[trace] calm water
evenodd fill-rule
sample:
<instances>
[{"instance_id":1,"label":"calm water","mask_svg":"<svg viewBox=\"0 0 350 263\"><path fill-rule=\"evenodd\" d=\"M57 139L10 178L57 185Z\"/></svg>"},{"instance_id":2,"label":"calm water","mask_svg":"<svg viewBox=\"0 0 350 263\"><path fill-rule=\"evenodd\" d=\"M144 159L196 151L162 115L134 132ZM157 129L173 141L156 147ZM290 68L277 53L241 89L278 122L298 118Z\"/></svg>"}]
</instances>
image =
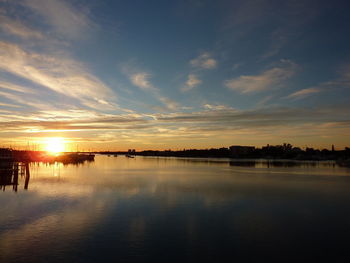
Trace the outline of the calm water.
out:
<instances>
[{"instance_id":1,"label":"calm water","mask_svg":"<svg viewBox=\"0 0 350 263\"><path fill-rule=\"evenodd\" d=\"M197 262L205 260L213 262L227 261L236 262L254 261L259 262L276 259L282 262L291 260L315 262L320 259L336 262L350 262L349 240L350 236L350 169L336 166L332 162L318 163L268 163L264 162L191 159L138 157L134 158L97 156L95 162L77 166L33 164L29 167L31 172L28 190L24 190L25 178L20 177L17 193L8 186L0 195L0 262L145 262Z\"/></svg>"}]
</instances>

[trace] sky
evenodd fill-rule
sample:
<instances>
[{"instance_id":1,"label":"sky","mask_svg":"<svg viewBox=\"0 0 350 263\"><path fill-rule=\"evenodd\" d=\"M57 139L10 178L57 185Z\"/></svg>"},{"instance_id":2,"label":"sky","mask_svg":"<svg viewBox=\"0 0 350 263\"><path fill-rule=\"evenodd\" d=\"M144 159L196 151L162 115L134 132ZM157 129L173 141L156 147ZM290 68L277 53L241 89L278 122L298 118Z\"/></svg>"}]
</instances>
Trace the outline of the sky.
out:
<instances>
[{"instance_id":1,"label":"sky","mask_svg":"<svg viewBox=\"0 0 350 263\"><path fill-rule=\"evenodd\" d=\"M140 0L0 0L0 146L42 149L46 137L63 137L69 150L179 149L225 147L232 145L252 145L281 144L285 142L301 147L330 148L333 143L338 150L350 145L350 25L348 1L262 0L178 0L174 1Z\"/></svg>"}]
</instances>

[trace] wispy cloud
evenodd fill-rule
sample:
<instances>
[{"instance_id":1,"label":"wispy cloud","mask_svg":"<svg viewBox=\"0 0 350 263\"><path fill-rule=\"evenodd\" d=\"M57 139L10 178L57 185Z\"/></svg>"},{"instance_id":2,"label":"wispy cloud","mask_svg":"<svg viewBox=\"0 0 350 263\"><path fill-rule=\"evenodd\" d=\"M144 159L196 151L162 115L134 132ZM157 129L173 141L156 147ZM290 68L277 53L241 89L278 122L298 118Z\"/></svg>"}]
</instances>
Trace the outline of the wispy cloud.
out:
<instances>
[{"instance_id":1,"label":"wispy cloud","mask_svg":"<svg viewBox=\"0 0 350 263\"><path fill-rule=\"evenodd\" d=\"M31 38L40 40L44 38L43 34L40 32L34 29L30 28L19 21L10 19L9 18L2 15L0 15L0 28L4 31L9 34L15 35L25 39L29 39Z\"/></svg>"},{"instance_id":2,"label":"wispy cloud","mask_svg":"<svg viewBox=\"0 0 350 263\"><path fill-rule=\"evenodd\" d=\"M23 0L22 5L31 9L45 19L48 24L58 33L66 37L75 38L83 36L94 24L87 16L88 12L87 8L80 7L78 8L73 6L70 2L63 0Z\"/></svg>"},{"instance_id":3,"label":"wispy cloud","mask_svg":"<svg viewBox=\"0 0 350 263\"><path fill-rule=\"evenodd\" d=\"M137 72L129 74L129 78L132 84L138 87L143 90L151 92L151 94L157 98L165 107L166 108L157 106L153 107L154 109L161 110L175 110L179 108L180 106L178 103L173 100L161 95L161 91L151 83L149 79L150 79L151 75L149 73L145 72Z\"/></svg>"},{"instance_id":4,"label":"wispy cloud","mask_svg":"<svg viewBox=\"0 0 350 263\"><path fill-rule=\"evenodd\" d=\"M157 89L150 83L149 78L152 76L148 73L144 72L140 72L132 74L129 77L132 83L133 84L138 87L144 90L157 91Z\"/></svg>"},{"instance_id":5,"label":"wispy cloud","mask_svg":"<svg viewBox=\"0 0 350 263\"><path fill-rule=\"evenodd\" d=\"M293 93L287 96L287 98L298 99L300 99L308 96L313 94L321 92L322 90L318 88L306 88Z\"/></svg>"},{"instance_id":6,"label":"wispy cloud","mask_svg":"<svg viewBox=\"0 0 350 263\"><path fill-rule=\"evenodd\" d=\"M194 88L202 83L202 82L197 76L193 74L189 74L188 77L188 78L185 84L185 87L181 88L181 91L186 92Z\"/></svg>"},{"instance_id":7,"label":"wispy cloud","mask_svg":"<svg viewBox=\"0 0 350 263\"><path fill-rule=\"evenodd\" d=\"M333 93L335 92L339 94L343 91L344 91L350 88L350 66L349 64L345 64L345 66L341 66L340 70L338 72L338 77L335 78L328 81L322 82L314 86L297 91L287 96L286 98L295 99L301 99L311 95L314 94L322 92L328 92L332 91Z\"/></svg>"},{"instance_id":8,"label":"wispy cloud","mask_svg":"<svg viewBox=\"0 0 350 263\"><path fill-rule=\"evenodd\" d=\"M180 108L180 104L175 101L169 98L161 96L160 96L158 97L161 102L165 105L168 110L170 110L174 111Z\"/></svg>"},{"instance_id":9,"label":"wispy cloud","mask_svg":"<svg viewBox=\"0 0 350 263\"><path fill-rule=\"evenodd\" d=\"M0 55L2 59L0 61L0 67L2 70L29 80L34 83L50 89L54 91L79 100L83 104L89 107L96 107L108 104L109 101L114 99L114 94L103 82L89 72L83 64L64 56L47 55L23 50L20 46L5 42L0 42Z\"/></svg>"},{"instance_id":10,"label":"wispy cloud","mask_svg":"<svg viewBox=\"0 0 350 263\"><path fill-rule=\"evenodd\" d=\"M323 89L336 88L349 88L350 86L350 64L348 64L346 65L341 67L341 70L339 70L338 75L338 77L329 81L323 82L317 85L317 88Z\"/></svg>"},{"instance_id":11,"label":"wispy cloud","mask_svg":"<svg viewBox=\"0 0 350 263\"><path fill-rule=\"evenodd\" d=\"M4 81L0 81L0 89L4 89L6 90L19 92L33 94L34 92L34 90L29 88L18 85L8 82Z\"/></svg>"},{"instance_id":12,"label":"wispy cloud","mask_svg":"<svg viewBox=\"0 0 350 263\"><path fill-rule=\"evenodd\" d=\"M218 105L208 104L209 103L205 104L202 106L206 109L211 110L216 110L220 111L227 110L235 110L231 107L230 107L223 105Z\"/></svg>"},{"instance_id":13,"label":"wispy cloud","mask_svg":"<svg viewBox=\"0 0 350 263\"><path fill-rule=\"evenodd\" d=\"M0 118L4 127L0 132L0 138L2 133L14 132L20 134L64 131L69 132L93 131L104 140L108 141L102 134L113 132L116 139L121 138L135 142L148 141L156 144L161 138L162 142L174 140L180 136L183 141L199 140L203 138L220 137L230 138L241 135L246 137L247 135L262 137L271 140L271 134L275 134L277 129L283 139L293 138L297 135L304 136L317 136L328 134L335 136L342 136L350 131L349 107L287 108L276 107L253 110L239 110L221 105L215 105L205 104L205 110L189 113L179 112L175 113L141 114L126 114L120 115L102 114L91 111L83 111L79 110L73 111L41 111L32 115L22 116L22 119L3 119L0 111ZM308 128L307 133L302 129ZM154 135L150 138L149 134Z\"/></svg>"},{"instance_id":14,"label":"wispy cloud","mask_svg":"<svg viewBox=\"0 0 350 263\"><path fill-rule=\"evenodd\" d=\"M342 107L303 108L288 108L282 107L262 108L254 110L239 110L227 107L217 107L208 104L206 107L207 111L202 111L190 113L161 114L157 116L157 121L189 123L197 126L201 123L218 131L223 127L238 128L244 128L253 127L257 128L262 127L274 127L282 125L294 125L316 123L327 123L332 121L349 124L350 122L348 115L350 109L348 106ZM334 115L338 116L336 121Z\"/></svg>"},{"instance_id":15,"label":"wispy cloud","mask_svg":"<svg viewBox=\"0 0 350 263\"><path fill-rule=\"evenodd\" d=\"M68 104L57 102L54 97L49 97L45 91L41 95L42 90L35 92L31 93L21 92L10 90L6 90L2 91L0 88L0 95L1 101L5 100L5 104L8 100L17 108L23 107L27 108L29 107L32 111L39 110L44 110L53 109L57 107L60 108L64 107L65 108L69 107L73 108L77 106ZM22 110L21 115L27 117L27 111ZM9 115L8 117L13 119L13 115Z\"/></svg>"},{"instance_id":16,"label":"wispy cloud","mask_svg":"<svg viewBox=\"0 0 350 263\"><path fill-rule=\"evenodd\" d=\"M217 65L217 61L212 57L210 53L206 52L203 53L202 53L196 58L191 60L190 63L193 67L204 69L212 69L216 67Z\"/></svg>"},{"instance_id":17,"label":"wispy cloud","mask_svg":"<svg viewBox=\"0 0 350 263\"><path fill-rule=\"evenodd\" d=\"M20 107L21 106L12 104L6 103L4 103L0 102L0 106L3 107L7 107L20 108Z\"/></svg>"},{"instance_id":18,"label":"wispy cloud","mask_svg":"<svg viewBox=\"0 0 350 263\"><path fill-rule=\"evenodd\" d=\"M286 60L282 60L282 65L278 67L274 67L263 72L257 75L243 75L237 78L225 81L225 85L230 89L235 90L239 92L244 94L249 93L258 92L271 89L282 84L283 81L293 76L296 70L296 66L293 62Z\"/></svg>"}]
</instances>

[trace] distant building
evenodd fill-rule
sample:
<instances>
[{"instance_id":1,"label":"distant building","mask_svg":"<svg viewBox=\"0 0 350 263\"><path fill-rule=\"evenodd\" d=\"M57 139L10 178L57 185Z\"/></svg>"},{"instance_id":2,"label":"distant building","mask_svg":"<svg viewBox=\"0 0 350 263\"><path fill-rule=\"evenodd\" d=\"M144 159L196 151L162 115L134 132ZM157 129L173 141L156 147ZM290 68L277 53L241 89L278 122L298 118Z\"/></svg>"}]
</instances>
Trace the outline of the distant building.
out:
<instances>
[{"instance_id":1,"label":"distant building","mask_svg":"<svg viewBox=\"0 0 350 263\"><path fill-rule=\"evenodd\" d=\"M255 147L253 146L242 146L234 145L236 146L231 146L229 147L231 154L232 157L239 157L246 156L253 153L255 149Z\"/></svg>"}]
</instances>

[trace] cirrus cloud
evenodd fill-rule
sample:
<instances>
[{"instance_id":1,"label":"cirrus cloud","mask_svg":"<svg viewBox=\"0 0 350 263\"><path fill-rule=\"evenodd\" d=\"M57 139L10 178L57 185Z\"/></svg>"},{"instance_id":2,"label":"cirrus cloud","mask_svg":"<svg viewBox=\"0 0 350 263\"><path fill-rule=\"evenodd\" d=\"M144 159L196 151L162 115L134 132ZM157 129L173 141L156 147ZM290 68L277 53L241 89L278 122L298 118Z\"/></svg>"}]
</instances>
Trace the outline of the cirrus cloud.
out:
<instances>
[{"instance_id":1,"label":"cirrus cloud","mask_svg":"<svg viewBox=\"0 0 350 263\"><path fill-rule=\"evenodd\" d=\"M148 91L161 102L164 106L165 107L161 107L157 106L151 108L153 108L159 110L175 110L179 108L179 104L173 100L164 96L161 95L161 91L150 82L149 79L151 76L149 73L145 72L137 72L135 73L129 74L129 78L132 84L138 87L143 90Z\"/></svg>"},{"instance_id":2,"label":"cirrus cloud","mask_svg":"<svg viewBox=\"0 0 350 263\"><path fill-rule=\"evenodd\" d=\"M259 92L271 89L277 86L281 85L284 80L288 79L294 75L297 67L293 62L286 60L282 60L282 65L278 67L274 67L270 69L266 70L261 73L257 75L243 75L237 78L231 79L225 81L225 86L230 89L235 90L241 93L245 94L250 93Z\"/></svg>"},{"instance_id":3,"label":"cirrus cloud","mask_svg":"<svg viewBox=\"0 0 350 263\"><path fill-rule=\"evenodd\" d=\"M287 97L287 98L298 99L303 98L312 94L313 94L321 92L321 89L315 88L308 88L304 89L297 91L293 93L288 96Z\"/></svg>"},{"instance_id":4,"label":"cirrus cloud","mask_svg":"<svg viewBox=\"0 0 350 263\"><path fill-rule=\"evenodd\" d=\"M87 17L88 11L86 8L79 8L64 0L24 0L21 4L26 7L38 14L46 20L47 24L51 26L54 31L61 35L72 39L83 36L89 30L94 27L94 23Z\"/></svg>"},{"instance_id":5,"label":"cirrus cloud","mask_svg":"<svg viewBox=\"0 0 350 263\"><path fill-rule=\"evenodd\" d=\"M190 74L189 73L188 78L185 84L185 87L182 88L181 91L186 92L194 88L202 83L202 82L197 76L193 74Z\"/></svg>"},{"instance_id":6,"label":"cirrus cloud","mask_svg":"<svg viewBox=\"0 0 350 263\"><path fill-rule=\"evenodd\" d=\"M210 53L206 52L203 53L202 53L196 58L191 60L190 63L193 67L195 67L203 69L212 69L216 67L217 65L217 61L213 58L212 57Z\"/></svg>"},{"instance_id":7,"label":"cirrus cloud","mask_svg":"<svg viewBox=\"0 0 350 263\"><path fill-rule=\"evenodd\" d=\"M47 88L63 95L77 99L83 104L89 107L99 107L103 105L109 104L108 101L113 100L115 96L111 89L105 85L102 81L89 72L83 64L76 61L67 56L62 56L48 55L34 52L30 52L23 49L18 45L6 42L0 42L0 69L4 71L28 80L33 83Z\"/></svg>"},{"instance_id":8,"label":"cirrus cloud","mask_svg":"<svg viewBox=\"0 0 350 263\"><path fill-rule=\"evenodd\" d=\"M9 18L2 15L0 15L0 28L4 31L10 34L18 36L25 39L36 39L40 40L44 39L44 35L40 32L28 27L19 21L10 19Z\"/></svg>"}]
</instances>

